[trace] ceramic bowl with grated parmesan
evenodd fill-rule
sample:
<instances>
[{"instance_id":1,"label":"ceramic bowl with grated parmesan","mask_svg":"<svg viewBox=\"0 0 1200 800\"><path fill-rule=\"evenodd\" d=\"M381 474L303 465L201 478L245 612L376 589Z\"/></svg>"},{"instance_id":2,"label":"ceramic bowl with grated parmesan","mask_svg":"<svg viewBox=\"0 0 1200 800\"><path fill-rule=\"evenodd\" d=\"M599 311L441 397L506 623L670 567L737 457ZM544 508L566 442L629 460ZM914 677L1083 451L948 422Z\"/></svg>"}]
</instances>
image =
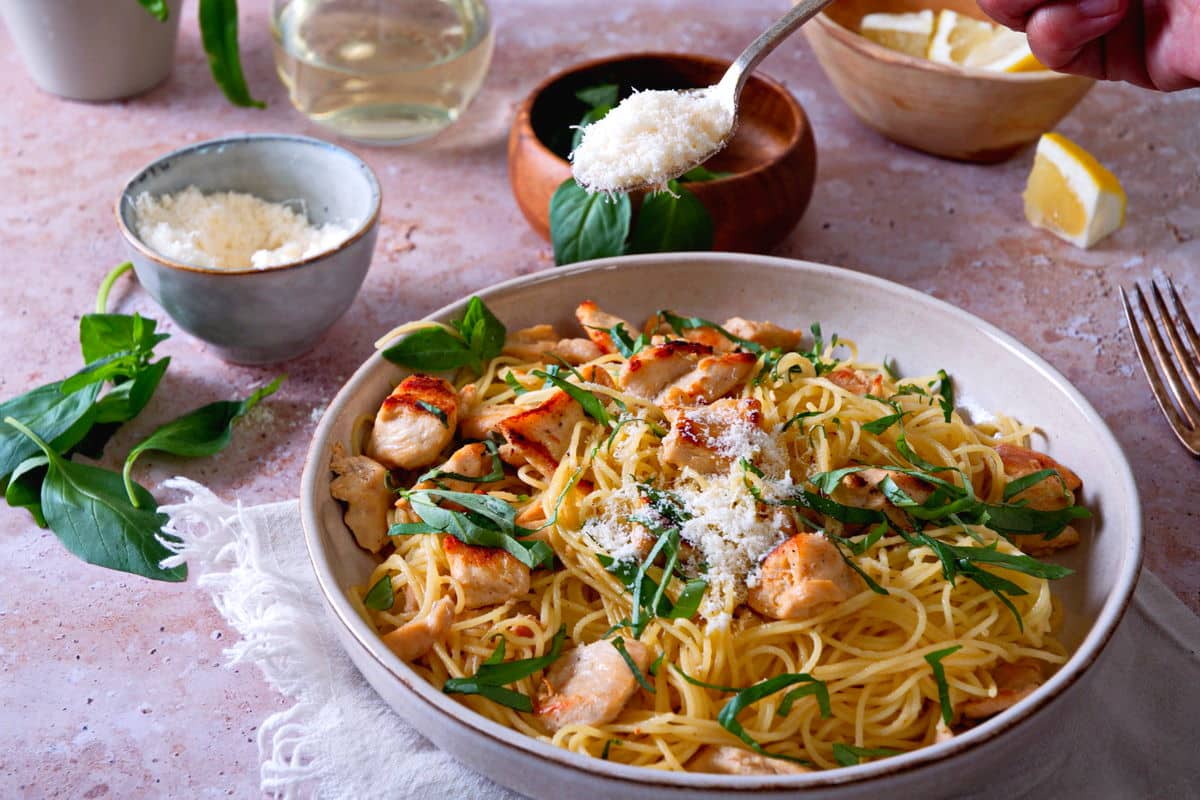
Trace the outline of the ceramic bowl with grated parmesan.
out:
<instances>
[{"instance_id":1,"label":"ceramic bowl with grated parmesan","mask_svg":"<svg viewBox=\"0 0 1200 800\"><path fill-rule=\"evenodd\" d=\"M118 223L141 284L183 329L212 345L220 357L240 363L267 363L291 358L311 348L352 303L369 267L376 236L381 200L379 183L367 165L347 150L319 140L289 135L257 135L220 139L177 150L150 164L127 184L117 203Z\"/></svg>"}]
</instances>

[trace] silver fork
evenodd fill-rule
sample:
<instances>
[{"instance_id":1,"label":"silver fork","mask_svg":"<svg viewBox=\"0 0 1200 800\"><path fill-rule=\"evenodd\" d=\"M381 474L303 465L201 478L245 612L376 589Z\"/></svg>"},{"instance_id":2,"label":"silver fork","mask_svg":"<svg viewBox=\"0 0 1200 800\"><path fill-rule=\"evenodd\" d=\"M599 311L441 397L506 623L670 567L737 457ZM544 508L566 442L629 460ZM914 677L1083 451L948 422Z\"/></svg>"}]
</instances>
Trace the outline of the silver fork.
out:
<instances>
[{"instance_id":1,"label":"silver fork","mask_svg":"<svg viewBox=\"0 0 1200 800\"><path fill-rule=\"evenodd\" d=\"M1169 277L1165 282L1174 310L1168 310L1168 305L1156 282L1152 280L1150 286L1158 316L1153 315L1141 286L1135 284L1132 293L1136 300L1141 319L1140 324L1124 288L1120 291L1127 322L1148 381L1159 406L1173 431L1185 448L1195 456L1200 456L1200 336ZM1170 345L1170 353L1160 331L1161 327ZM1143 329L1151 342L1148 349Z\"/></svg>"}]
</instances>

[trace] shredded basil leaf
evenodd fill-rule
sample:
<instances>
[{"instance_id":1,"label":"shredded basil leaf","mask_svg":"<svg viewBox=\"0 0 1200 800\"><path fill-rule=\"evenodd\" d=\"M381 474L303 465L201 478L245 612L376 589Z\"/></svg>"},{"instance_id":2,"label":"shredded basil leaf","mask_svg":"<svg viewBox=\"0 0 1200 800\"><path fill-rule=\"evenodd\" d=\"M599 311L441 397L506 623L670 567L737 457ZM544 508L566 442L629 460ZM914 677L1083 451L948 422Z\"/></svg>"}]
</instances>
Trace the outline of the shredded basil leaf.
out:
<instances>
[{"instance_id":1,"label":"shredded basil leaf","mask_svg":"<svg viewBox=\"0 0 1200 800\"><path fill-rule=\"evenodd\" d=\"M954 717L953 708L950 701L948 684L946 682L942 659L962 649L962 645L956 645L948 648L927 654L924 658L931 667L937 687L943 722L947 725L951 724Z\"/></svg>"},{"instance_id":2,"label":"shredded basil leaf","mask_svg":"<svg viewBox=\"0 0 1200 800\"><path fill-rule=\"evenodd\" d=\"M529 712L533 710L532 699L527 695L504 687L534 674L549 667L560 656L566 635L566 629L563 625L555 634L548 652L543 656L506 662L498 660L503 658L503 639L493 654L478 669L474 676L447 679L441 690L448 694L478 694L500 704L519 711Z\"/></svg>"},{"instance_id":3,"label":"shredded basil leaf","mask_svg":"<svg viewBox=\"0 0 1200 800\"><path fill-rule=\"evenodd\" d=\"M535 370L532 374L545 380L563 391L582 406L585 412L596 421L605 426L611 424L611 418L600 399L592 393L561 378L551 370L545 371Z\"/></svg>"},{"instance_id":4,"label":"shredded basil leaf","mask_svg":"<svg viewBox=\"0 0 1200 800\"><path fill-rule=\"evenodd\" d=\"M938 388L938 392L941 398L939 404L943 412L944 421L949 423L955 407L955 393L952 380L944 369L939 369L937 374L940 381Z\"/></svg>"},{"instance_id":5,"label":"shredded basil leaf","mask_svg":"<svg viewBox=\"0 0 1200 800\"><path fill-rule=\"evenodd\" d=\"M638 667L633 658L629 653L625 645L624 639L619 636L612 641L612 644L619 653L633 675L637 683L644 689L651 693L656 693L655 688L651 685Z\"/></svg>"},{"instance_id":6,"label":"shredded basil leaf","mask_svg":"<svg viewBox=\"0 0 1200 800\"><path fill-rule=\"evenodd\" d=\"M363 599L363 603L367 608L380 611L387 611L393 607L395 600L394 591L390 575L385 574L368 590Z\"/></svg>"},{"instance_id":7,"label":"shredded basil leaf","mask_svg":"<svg viewBox=\"0 0 1200 800\"><path fill-rule=\"evenodd\" d=\"M795 757L769 751L748 734L737 719L739 713L753 704L785 688L800 683L824 684L810 675L803 673L786 673L762 681L740 691L733 697L729 699L718 714L717 721L725 729L740 739L755 752L768 757L781 759L799 763L808 763Z\"/></svg>"},{"instance_id":8,"label":"shredded basil leaf","mask_svg":"<svg viewBox=\"0 0 1200 800\"><path fill-rule=\"evenodd\" d=\"M766 349L757 343L734 335L718 324L699 317L685 317L679 316L667 310L660 310L657 316L668 324L676 334L682 336L685 330L701 328L709 328L715 330L730 341L736 344L751 353L760 354Z\"/></svg>"},{"instance_id":9,"label":"shredded basil leaf","mask_svg":"<svg viewBox=\"0 0 1200 800\"><path fill-rule=\"evenodd\" d=\"M833 753L835 760L840 766L846 767L858 765L862 758L872 758L899 755L902 751L886 748L864 748L842 743L833 743Z\"/></svg>"},{"instance_id":10,"label":"shredded basil leaf","mask_svg":"<svg viewBox=\"0 0 1200 800\"><path fill-rule=\"evenodd\" d=\"M515 377L512 371L510 370L505 372L503 379L510 389L518 396L527 393L529 390L524 387Z\"/></svg>"},{"instance_id":11,"label":"shredded basil leaf","mask_svg":"<svg viewBox=\"0 0 1200 800\"><path fill-rule=\"evenodd\" d=\"M448 418L446 412L439 407L433 404L423 400L417 400L416 405L423 410L435 416L441 423L444 427L448 427Z\"/></svg>"}]
</instances>

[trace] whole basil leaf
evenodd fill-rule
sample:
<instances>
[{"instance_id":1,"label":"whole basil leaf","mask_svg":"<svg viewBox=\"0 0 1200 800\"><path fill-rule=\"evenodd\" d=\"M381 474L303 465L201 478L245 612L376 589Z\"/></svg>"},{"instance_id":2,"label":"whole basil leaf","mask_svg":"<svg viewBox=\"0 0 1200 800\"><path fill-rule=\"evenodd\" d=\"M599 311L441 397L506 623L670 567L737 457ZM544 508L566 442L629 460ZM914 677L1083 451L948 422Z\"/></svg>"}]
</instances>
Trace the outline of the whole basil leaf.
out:
<instances>
[{"instance_id":1,"label":"whole basil leaf","mask_svg":"<svg viewBox=\"0 0 1200 800\"><path fill-rule=\"evenodd\" d=\"M48 470L42 482L40 503L45 522L71 552L89 563L158 580L179 581L186 579L186 566L162 568L159 563L172 553L157 539L167 518L158 512L155 500L144 487L133 483L132 492L139 507L130 504L120 474L64 459L25 425L8 416L3 421L30 440L48 459Z\"/></svg>"},{"instance_id":2,"label":"whole basil leaf","mask_svg":"<svg viewBox=\"0 0 1200 800\"><path fill-rule=\"evenodd\" d=\"M170 356L141 368L134 377L115 386L96 403L96 424L121 423L132 420L145 408L165 373L170 363Z\"/></svg>"},{"instance_id":3,"label":"whole basil leaf","mask_svg":"<svg viewBox=\"0 0 1200 800\"><path fill-rule=\"evenodd\" d=\"M238 44L238 17L237 0L199 0L199 19L203 44L213 78L230 102L236 105L264 108L266 103L253 99L246 84L240 59Z\"/></svg>"},{"instance_id":4,"label":"whole basil leaf","mask_svg":"<svg viewBox=\"0 0 1200 800\"><path fill-rule=\"evenodd\" d=\"M634 253L647 253L708 250L713 246L713 221L707 210L696 196L673 179L668 182L667 191L647 195L639 211L629 250Z\"/></svg>"},{"instance_id":5,"label":"whole basil leaf","mask_svg":"<svg viewBox=\"0 0 1200 800\"><path fill-rule=\"evenodd\" d=\"M185 457L195 457L212 455L224 449L231 440L233 424L262 400L276 391L284 379L281 375L266 386L259 389L242 401L220 401L206 405L161 426L133 448L126 457L123 472L129 498L135 505L140 506L131 477L132 467L143 452L157 451Z\"/></svg>"},{"instance_id":6,"label":"whole basil leaf","mask_svg":"<svg viewBox=\"0 0 1200 800\"><path fill-rule=\"evenodd\" d=\"M489 361L499 355L505 342L507 330L505 326L478 297L471 297L468 303L462 319L453 323L463 336L469 348L480 363Z\"/></svg>"},{"instance_id":7,"label":"whole basil leaf","mask_svg":"<svg viewBox=\"0 0 1200 800\"><path fill-rule=\"evenodd\" d=\"M156 333L156 320L134 315L93 313L80 318L80 345L85 362L91 363L110 356L130 351L148 355L156 345L169 338L169 334Z\"/></svg>"},{"instance_id":8,"label":"whole basil leaf","mask_svg":"<svg viewBox=\"0 0 1200 800\"><path fill-rule=\"evenodd\" d=\"M392 362L411 369L424 372L439 372L454 369L471 364L475 361L475 356L465 341L441 327L430 327L417 330L383 351L382 356Z\"/></svg>"},{"instance_id":9,"label":"whole basil leaf","mask_svg":"<svg viewBox=\"0 0 1200 800\"><path fill-rule=\"evenodd\" d=\"M41 510L41 485L47 470L48 460L44 454L30 458L23 462L12 472L5 490L5 500L13 508L25 508L30 511L36 524L42 528L46 528L46 522Z\"/></svg>"},{"instance_id":10,"label":"whole basil leaf","mask_svg":"<svg viewBox=\"0 0 1200 800\"><path fill-rule=\"evenodd\" d=\"M606 83L588 87L575 91L576 98L592 109L605 106L611 107L616 105L619 97L619 85L610 83Z\"/></svg>"},{"instance_id":11,"label":"whole basil leaf","mask_svg":"<svg viewBox=\"0 0 1200 800\"><path fill-rule=\"evenodd\" d=\"M706 182L731 177L734 173L730 172L709 170L704 165L699 165L684 173L679 179L680 182Z\"/></svg>"},{"instance_id":12,"label":"whole basil leaf","mask_svg":"<svg viewBox=\"0 0 1200 800\"><path fill-rule=\"evenodd\" d=\"M78 441L86 432L87 418L100 391L100 383L91 383L75 393L66 394L61 391L62 382L54 382L36 388L27 393L0 404L0 419L12 417L22 422L41 438L52 443L56 450L64 450ZM6 477L23 461L37 453L38 447L34 442L10 426L0 426L0 481ZM74 438L74 442L60 441L60 436L63 440Z\"/></svg>"},{"instance_id":13,"label":"whole basil leaf","mask_svg":"<svg viewBox=\"0 0 1200 800\"><path fill-rule=\"evenodd\" d=\"M623 255L632 215L630 200L624 193L611 200L603 194L590 194L571 179L567 179L556 190L550 201L550 229L556 264L561 265L597 258Z\"/></svg>"}]
</instances>

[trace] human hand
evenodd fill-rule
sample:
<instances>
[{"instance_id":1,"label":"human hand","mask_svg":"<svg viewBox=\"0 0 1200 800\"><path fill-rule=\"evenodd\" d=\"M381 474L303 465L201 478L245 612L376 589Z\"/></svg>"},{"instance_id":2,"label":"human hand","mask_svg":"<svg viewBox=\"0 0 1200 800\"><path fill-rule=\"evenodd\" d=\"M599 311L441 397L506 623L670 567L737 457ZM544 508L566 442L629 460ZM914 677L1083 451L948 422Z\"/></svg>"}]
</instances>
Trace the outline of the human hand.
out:
<instances>
[{"instance_id":1,"label":"human hand","mask_svg":"<svg viewBox=\"0 0 1200 800\"><path fill-rule=\"evenodd\" d=\"M1026 32L1031 49L1040 62L1050 69L1109 80L1126 81L1145 88L1170 91L1200 86L1200 0L979 0L980 7L997 21L1012 29Z\"/></svg>"}]
</instances>

